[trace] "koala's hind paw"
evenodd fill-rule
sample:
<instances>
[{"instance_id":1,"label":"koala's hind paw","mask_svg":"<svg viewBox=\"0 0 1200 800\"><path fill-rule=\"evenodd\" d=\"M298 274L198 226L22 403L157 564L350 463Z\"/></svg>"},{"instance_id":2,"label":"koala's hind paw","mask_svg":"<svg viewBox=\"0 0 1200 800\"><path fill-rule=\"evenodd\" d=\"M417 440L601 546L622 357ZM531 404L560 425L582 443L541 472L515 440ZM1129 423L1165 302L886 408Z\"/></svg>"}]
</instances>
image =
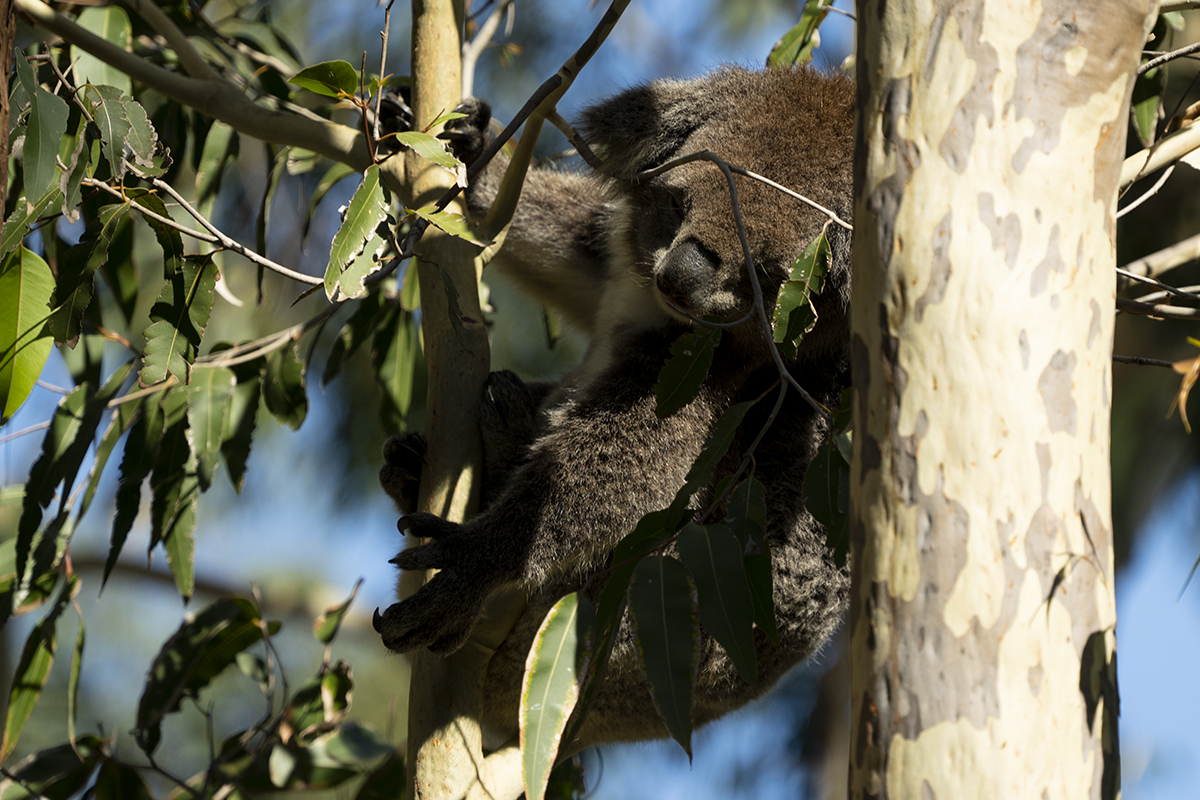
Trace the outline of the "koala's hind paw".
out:
<instances>
[{"instance_id":1,"label":"koala's hind paw","mask_svg":"<svg viewBox=\"0 0 1200 800\"><path fill-rule=\"evenodd\" d=\"M471 97L464 100L453 110L466 116L448 122L439 137L449 143L453 154L469 167L484 150L486 145L486 134L491 118L491 107L486 101Z\"/></svg>"},{"instance_id":2,"label":"koala's hind paw","mask_svg":"<svg viewBox=\"0 0 1200 800\"><path fill-rule=\"evenodd\" d=\"M411 513L416 506L427 443L424 434L420 432L411 432L406 434L390 437L385 444L383 450L383 463L379 472L380 482L385 491L395 502L400 511L405 514Z\"/></svg>"},{"instance_id":3,"label":"koala's hind paw","mask_svg":"<svg viewBox=\"0 0 1200 800\"><path fill-rule=\"evenodd\" d=\"M452 572L444 571L439 573L409 599L392 605L382 613L376 610L372 623L387 648L396 652L406 652L425 645L435 653L446 655L460 648L469 635L481 613L486 591L481 589L479 582L466 580Z\"/></svg>"}]
</instances>

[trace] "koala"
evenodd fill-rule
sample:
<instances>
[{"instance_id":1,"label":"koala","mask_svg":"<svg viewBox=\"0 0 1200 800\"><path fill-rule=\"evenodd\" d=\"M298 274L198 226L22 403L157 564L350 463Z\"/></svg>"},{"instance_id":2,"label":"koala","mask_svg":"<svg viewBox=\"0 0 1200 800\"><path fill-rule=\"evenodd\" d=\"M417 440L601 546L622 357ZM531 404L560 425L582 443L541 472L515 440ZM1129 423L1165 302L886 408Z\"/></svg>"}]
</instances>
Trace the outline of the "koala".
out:
<instances>
[{"instance_id":1,"label":"koala","mask_svg":"<svg viewBox=\"0 0 1200 800\"><path fill-rule=\"evenodd\" d=\"M752 310L754 295L724 176L712 163L694 161L646 180L639 174L682 155L705 150L799 192L849 220L852 213L854 83L805 68L759 71L725 68L693 81L661 81L630 89L585 110L578 128L603 165L591 174L548 168L530 170L504 245L490 265L591 338L583 363L556 386L526 385L510 373L493 373L480 411L485 453L484 508L464 525L412 511L426 442L419 433L396 438L387 444L380 480L405 514L400 525L429 543L404 550L394 560L402 570L441 570L419 592L376 615L375 626L387 648L401 652L425 646L438 653L451 653L466 641L490 593L514 585L529 595L529 608L489 665L484 725L515 733L521 677L530 643L544 615L556 600L608 566L613 549L645 513L668 507L722 412L734 403L764 397L747 415L701 504L710 503L715 483L733 472L772 412L779 378L769 334ZM835 565L823 531L804 508L804 471L828 432L826 418L791 389L770 430L753 453L753 473L764 486L779 644L755 630L759 679L749 686L711 637L703 636L693 722L703 725L760 695L830 638L847 606L848 571ZM829 226L832 261L823 291L813 299L819 319L786 366L815 399L834 408L848 380L850 233ZM762 183L740 176L735 178L749 246L768 310L795 259L828 222L825 214ZM592 743L666 737L639 666L632 625L626 618L574 750ZM698 395L672 416L658 418L653 387L675 341L706 316L738 323L725 332ZM483 149L490 112L484 104L469 100L451 136L467 164ZM506 163L498 158L474 179L465 194L468 218L482 219L495 195Z\"/></svg>"}]
</instances>

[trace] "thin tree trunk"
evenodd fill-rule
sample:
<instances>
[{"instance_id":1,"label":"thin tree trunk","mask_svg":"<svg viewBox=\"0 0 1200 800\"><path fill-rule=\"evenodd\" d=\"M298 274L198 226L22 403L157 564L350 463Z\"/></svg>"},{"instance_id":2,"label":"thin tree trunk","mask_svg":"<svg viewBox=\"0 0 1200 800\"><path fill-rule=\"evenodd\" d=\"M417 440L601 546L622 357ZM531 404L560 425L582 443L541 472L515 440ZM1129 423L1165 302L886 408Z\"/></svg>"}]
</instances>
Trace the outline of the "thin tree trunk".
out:
<instances>
[{"instance_id":1,"label":"thin tree trunk","mask_svg":"<svg viewBox=\"0 0 1200 800\"><path fill-rule=\"evenodd\" d=\"M851 530L855 586L851 614L852 721L850 798L1116 798L1119 788L1109 441L1115 278L1115 203L1132 85L1154 0L1008 2L859 0L857 72L859 79L852 350L856 398Z\"/></svg>"},{"instance_id":2,"label":"thin tree trunk","mask_svg":"<svg viewBox=\"0 0 1200 800\"><path fill-rule=\"evenodd\" d=\"M426 424L429 447L422 475L420 509L459 522L476 511L481 460L476 410L489 374L489 344L479 305L478 279L473 263L477 248L430 227L421 241L416 261L421 289L423 343L429 371ZM484 762L479 721L483 677L490 659L524 606L518 597L501 597L489 603L487 620L478 625L464 648L445 660L423 648L413 654L409 698L408 749L409 797L424 800L454 800L481 783L489 785L502 778L506 784L520 786L519 763L512 762L517 776L496 774L502 765ZM425 129L434 118L453 109L460 101L461 75L460 64L463 0L413 0L412 64L413 110L417 129ZM454 181L453 174L418 158L411 158L407 166L412 182L412 202L419 206L436 200ZM461 317L452 321L446 282L451 281ZM404 582L409 594L418 587L412 581Z\"/></svg>"}]
</instances>

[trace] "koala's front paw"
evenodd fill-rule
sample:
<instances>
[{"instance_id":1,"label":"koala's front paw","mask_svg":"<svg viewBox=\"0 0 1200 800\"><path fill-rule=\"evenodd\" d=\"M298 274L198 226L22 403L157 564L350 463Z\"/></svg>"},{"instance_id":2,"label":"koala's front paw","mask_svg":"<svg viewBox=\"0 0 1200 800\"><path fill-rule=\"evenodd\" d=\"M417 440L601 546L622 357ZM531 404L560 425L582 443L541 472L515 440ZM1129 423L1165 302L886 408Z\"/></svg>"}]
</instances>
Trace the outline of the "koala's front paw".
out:
<instances>
[{"instance_id":1,"label":"koala's front paw","mask_svg":"<svg viewBox=\"0 0 1200 800\"><path fill-rule=\"evenodd\" d=\"M491 109L489 103L474 97L463 100L454 111L466 116L448 122L439 137L448 142L452 153L468 167L481 155L487 144L486 134L491 118Z\"/></svg>"},{"instance_id":2,"label":"koala's front paw","mask_svg":"<svg viewBox=\"0 0 1200 800\"><path fill-rule=\"evenodd\" d=\"M394 501L402 514L409 514L416 508L422 471L427 444L424 434L418 431L390 437L386 442L383 449L383 463L379 471L380 482L385 491Z\"/></svg>"},{"instance_id":3,"label":"koala's front paw","mask_svg":"<svg viewBox=\"0 0 1200 800\"><path fill-rule=\"evenodd\" d=\"M373 621L376 631L381 634L385 646L396 652L405 652L424 645L438 654L448 654L462 646L480 615L492 583L482 577L471 566L474 549L462 526L432 514L410 514L401 520L401 525L414 535L430 539L429 543L403 550L390 562L406 570L440 569L439 573L411 597L390 607L381 615L377 610Z\"/></svg>"}]
</instances>

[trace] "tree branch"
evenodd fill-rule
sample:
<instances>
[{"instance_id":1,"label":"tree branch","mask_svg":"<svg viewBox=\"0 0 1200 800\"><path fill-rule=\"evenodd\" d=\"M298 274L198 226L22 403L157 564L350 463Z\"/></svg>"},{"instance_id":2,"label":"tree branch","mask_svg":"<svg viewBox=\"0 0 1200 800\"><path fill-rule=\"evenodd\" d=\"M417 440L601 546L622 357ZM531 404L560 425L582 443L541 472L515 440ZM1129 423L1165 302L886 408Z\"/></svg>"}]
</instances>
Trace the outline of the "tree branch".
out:
<instances>
[{"instance_id":1,"label":"tree branch","mask_svg":"<svg viewBox=\"0 0 1200 800\"><path fill-rule=\"evenodd\" d=\"M1160 275L1172 269L1200 258L1200 233L1175 244L1125 265L1122 269L1134 275L1146 277L1152 277Z\"/></svg>"},{"instance_id":2,"label":"tree branch","mask_svg":"<svg viewBox=\"0 0 1200 800\"><path fill-rule=\"evenodd\" d=\"M220 78L202 79L184 76L155 65L87 31L38 0L15 0L15 6L37 25L121 71L140 83L217 120L225 122L239 132L270 143L304 148L363 171L371 163L363 133L344 125L265 108L254 103L235 85Z\"/></svg>"},{"instance_id":3,"label":"tree branch","mask_svg":"<svg viewBox=\"0 0 1200 800\"><path fill-rule=\"evenodd\" d=\"M191 44L187 37L162 11L158 6L145 0L118 0L123 4L143 18L152 29L162 37L175 53L184 69L193 78L205 80L220 80L220 77Z\"/></svg>"},{"instance_id":4,"label":"tree branch","mask_svg":"<svg viewBox=\"0 0 1200 800\"><path fill-rule=\"evenodd\" d=\"M1119 188L1124 189L1135 181L1164 167L1179 160L1184 156L1200 147L1200 125L1189 125L1164 137L1150 147L1125 159L1120 172Z\"/></svg>"}]
</instances>

